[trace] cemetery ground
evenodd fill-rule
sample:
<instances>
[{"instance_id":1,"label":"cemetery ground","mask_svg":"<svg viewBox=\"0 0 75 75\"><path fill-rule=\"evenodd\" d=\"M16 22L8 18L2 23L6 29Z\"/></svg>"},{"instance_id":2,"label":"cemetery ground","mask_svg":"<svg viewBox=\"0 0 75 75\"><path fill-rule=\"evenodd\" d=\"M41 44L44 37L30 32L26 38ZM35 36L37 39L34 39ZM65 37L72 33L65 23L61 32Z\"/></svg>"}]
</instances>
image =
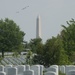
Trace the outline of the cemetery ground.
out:
<instances>
[{"instance_id":1,"label":"cemetery ground","mask_svg":"<svg viewBox=\"0 0 75 75\"><path fill-rule=\"evenodd\" d=\"M52 65L48 67L47 68L42 65L38 64L32 65L26 63L26 55L20 54L22 55L16 56L12 56L11 54L13 53L8 53L7 55L7 52L5 56L0 62L0 75L75 75L75 66L73 65Z\"/></svg>"}]
</instances>

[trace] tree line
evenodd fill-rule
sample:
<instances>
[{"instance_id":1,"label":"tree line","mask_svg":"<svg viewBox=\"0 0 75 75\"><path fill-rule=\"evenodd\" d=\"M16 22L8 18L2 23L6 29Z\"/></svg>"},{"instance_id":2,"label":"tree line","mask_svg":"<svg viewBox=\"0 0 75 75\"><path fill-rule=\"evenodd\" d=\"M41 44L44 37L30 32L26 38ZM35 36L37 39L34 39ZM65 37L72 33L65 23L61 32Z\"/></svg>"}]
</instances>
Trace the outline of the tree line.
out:
<instances>
[{"instance_id":1,"label":"tree line","mask_svg":"<svg viewBox=\"0 0 75 75\"><path fill-rule=\"evenodd\" d=\"M60 26L63 27L63 28L60 33L60 35L59 33L56 37L52 36L52 38L46 40L46 41L43 45L42 39L40 38L36 38L32 39L28 42L27 43L24 39L25 33L22 31L21 31L19 27L14 21L7 18L5 20L1 19L0 22L0 52L2 52L2 57L4 57L4 52L18 52L16 53L20 54L20 52L25 51L27 49L28 49L33 53L28 53L31 54L36 54L33 58L32 60L33 64L41 64L45 66L49 66L55 64L59 65L63 65L74 64L75 60L75 23L74 19L70 19L72 20L66 22L67 24L67 26L63 25ZM29 59L29 56L28 57Z\"/></svg>"},{"instance_id":2,"label":"tree line","mask_svg":"<svg viewBox=\"0 0 75 75\"><path fill-rule=\"evenodd\" d=\"M63 27L63 28L60 33L60 35L59 33L56 37L52 36L52 38L48 39L43 45L42 40L41 38L36 39L36 38L30 40L30 42L28 44L28 49L29 47L32 52L38 54L33 58L35 59L33 59L36 64L39 64L37 63L42 64L45 66L48 66L56 64L59 65L65 65L74 64L75 60L75 23L74 19L70 19L72 20L66 22L67 26L63 25L60 26Z\"/></svg>"}]
</instances>

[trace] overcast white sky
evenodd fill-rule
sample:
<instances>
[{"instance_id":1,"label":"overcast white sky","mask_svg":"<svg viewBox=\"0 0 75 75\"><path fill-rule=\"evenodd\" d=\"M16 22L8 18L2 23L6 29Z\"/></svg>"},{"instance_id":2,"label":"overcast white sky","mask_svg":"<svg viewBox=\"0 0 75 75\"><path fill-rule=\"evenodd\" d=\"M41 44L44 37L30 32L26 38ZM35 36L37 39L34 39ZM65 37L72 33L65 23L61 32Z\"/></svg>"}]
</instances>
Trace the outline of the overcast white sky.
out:
<instances>
[{"instance_id":1,"label":"overcast white sky","mask_svg":"<svg viewBox=\"0 0 75 75\"><path fill-rule=\"evenodd\" d=\"M33 39L36 37L36 19L38 15L40 15L42 22L42 37L43 41L45 41L53 36L57 36L57 34L59 34L62 28L61 26L62 24L66 26L66 21L72 20L70 19L73 18L75 19L75 0L0 0L0 20L1 18L3 19L7 18L11 19L15 21L15 23L17 23L23 32L24 31L26 33L25 38L26 41L30 41L28 40ZM27 6L30 6L28 7L24 10L21 9ZM15 13L17 12L19 11L19 13Z\"/></svg>"}]
</instances>

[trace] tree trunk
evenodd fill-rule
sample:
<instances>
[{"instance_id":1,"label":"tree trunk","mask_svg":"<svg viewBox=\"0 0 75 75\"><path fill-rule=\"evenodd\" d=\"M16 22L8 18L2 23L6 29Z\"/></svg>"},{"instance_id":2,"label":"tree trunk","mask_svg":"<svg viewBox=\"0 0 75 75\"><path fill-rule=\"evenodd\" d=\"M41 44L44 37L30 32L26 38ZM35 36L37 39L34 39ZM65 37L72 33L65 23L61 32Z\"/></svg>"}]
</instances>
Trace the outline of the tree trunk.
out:
<instances>
[{"instance_id":1,"label":"tree trunk","mask_svg":"<svg viewBox=\"0 0 75 75\"><path fill-rule=\"evenodd\" d=\"M4 49L2 49L2 56L4 59Z\"/></svg>"}]
</instances>

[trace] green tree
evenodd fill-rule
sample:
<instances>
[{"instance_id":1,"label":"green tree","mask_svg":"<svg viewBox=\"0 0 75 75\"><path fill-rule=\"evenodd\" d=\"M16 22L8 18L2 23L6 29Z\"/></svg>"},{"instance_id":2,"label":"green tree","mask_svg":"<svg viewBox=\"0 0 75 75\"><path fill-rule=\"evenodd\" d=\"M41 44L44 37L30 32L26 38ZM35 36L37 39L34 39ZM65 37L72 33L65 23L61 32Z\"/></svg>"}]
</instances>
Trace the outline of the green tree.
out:
<instances>
[{"instance_id":1,"label":"green tree","mask_svg":"<svg viewBox=\"0 0 75 75\"><path fill-rule=\"evenodd\" d=\"M42 57L43 50L43 46L42 39L38 38L34 38L36 39L31 39L30 44L29 42L30 49L33 53L34 54L33 61L34 64L42 64L43 62L43 57L42 59L43 55Z\"/></svg>"},{"instance_id":2,"label":"green tree","mask_svg":"<svg viewBox=\"0 0 75 75\"><path fill-rule=\"evenodd\" d=\"M33 53L35 53L40 54L42 51L43 46L42 39L40 38L34 38L36 39L31 39L29 45L30 48Z\"/></svg>"},{"instance_id":3,"label":"green tree","mask_svg":"<svg viewBox=\"0 0 75 75\"><path fill-rule=\"evenodd\" d=\"M75 61L72 59L75 59L71 57L73 56L74 58L75 54L74 55L75 51L75 23L74 19L69 20L71 21L67 21L67 25L69 26L66 26L62 25L63 29L61 32L61 37L63 41L64 48L67 53L68 56L71 62Z\"/></svg>"},{"instance_id":4,"label":"green tree","mask_svg":"<svg viewBox=\"0 0 75 75\"><path fill-rule=\"evenodd\" d=\"M44 48L43 57L44 55L44 65L47 66L53 65L56 64L58 65L59 63L59 65L64 64L68 64L68 58L63 48L62 40L58 37L52 37L52 38L47 40L45 45Z\"/></svg>"},{"instance_id":5,"label":"green tree","mask_svg":"<svg viewBox=\"0 0 75 75\"><path fill-rule=\"evenodd\" d=\"M9 20L7 17L5 20L1 19L0 22L0 50L2 53L2 57L4 57L4 52L7 51L15 51L20 52L21 49L22 51L23 45L23 41L25 33L24 32L20 30L19 26L12 20Z\"/></svg>"},{"instance_id":6,"label":"green tree","mask_svg":"<svg viewBox=\"0 0 75 75\"><path fill-rule=\"evenodd\" d=\"M33 53L29 50L26 55L26 63L30 65L32 65L33 61L32 62L33 57Z\"/></svg>"}]
</instances>

